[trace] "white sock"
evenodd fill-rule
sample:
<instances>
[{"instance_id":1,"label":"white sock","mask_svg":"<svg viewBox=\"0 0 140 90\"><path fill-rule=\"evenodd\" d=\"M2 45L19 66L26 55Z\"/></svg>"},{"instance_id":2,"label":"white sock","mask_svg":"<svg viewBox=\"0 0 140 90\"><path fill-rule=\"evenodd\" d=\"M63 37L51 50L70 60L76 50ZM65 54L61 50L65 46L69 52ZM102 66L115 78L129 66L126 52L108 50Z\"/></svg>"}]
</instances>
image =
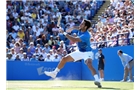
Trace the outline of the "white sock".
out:
<instances>
[{"instance_id":1,"label":"white sock","mask_svg":"<svg viewBox=\"0 0 140 90\"><path fill-rule=\"evenodd\" d=\"M99 78L97 74L94 75L95 81L96 81L100 82Z\"/></svg>"},{"instance_id":2,"label":"white sock","mask_svg":"<svg viewBox=\"0 0 140 90\"><path fill-rule=\"evenodd\" d=\"M103 80L104 80L104 78L100 78Z\"/></svg>"},{"instance_id":3,"label":"white sock","mask_svg":"<svg viewBox=\"0 0 140 90\"><path fill-rule=\"evenodd\" d=\"M58 73L60 70L61 69L57 68L53 71L56 72Z\"/></svg>"}]
</instances>

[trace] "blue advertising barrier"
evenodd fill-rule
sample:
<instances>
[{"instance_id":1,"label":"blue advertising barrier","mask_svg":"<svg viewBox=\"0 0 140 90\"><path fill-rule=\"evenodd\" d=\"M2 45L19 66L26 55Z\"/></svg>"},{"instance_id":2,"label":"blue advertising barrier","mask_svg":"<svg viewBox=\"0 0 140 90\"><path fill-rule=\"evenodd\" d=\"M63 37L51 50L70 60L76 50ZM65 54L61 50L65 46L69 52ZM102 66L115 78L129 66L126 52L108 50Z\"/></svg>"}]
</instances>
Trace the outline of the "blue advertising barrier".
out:
<instances>
[{"instance_id":1,"label":"blue advertising barrier","mask_svg":"<svg viewBox=\"0 0 140 90\"><path fill-rule=\"evenodd\" d=\"M47 76L43 73L46 69L46 71L53 71L56 67L58 63L59 62L36 62L22 61L24 62L20 61L7 61L7 80L47 80L51 78ZM81 64L80 62L72 63L74 62L70 62L66 64L62 70L58 73L57 77L61 78L62 79L66 79L70 80L72 79L77 80L81 80L81 70L82 72L81 68Z\"/></svg>"},{"instance_id":2,"label":"blue advertising barrier","mask_svg":"<svg viewBox=\"0 0 140 90\"><path fill-rule=\"evenodd\" d=\"M57 62L39 62L21 61L7 61L7 80L47 80L51 78L49 77L47 77L43 72L44 70L49 71L53 71L57 65L59 63ZM122 79L123 78L123 74L124 70L120 59L117 54L117 50L121 49L122 50L126 53L134 57L134 46L121 46L123 47L106 48L102 49L102 51L105 57L105 62L104 79L106 80L110 80L117 81ZM61 79L74 80L94 80L94 78L91 73L87 66L85 65L84 61L80 62L72 62L66 63L66 64L62 70L58 73L57 77L60 77ZM93 65L97 71L98 64L98 60L94 58L93 63ZM97 52L97 50L93 50L94 54L94 56ZM134 68L133 70L133 76L134 74Z\"/></svg>"},{"instance_id":3,"label":"blue advertising barrier","mask_svg":"<svg viewBox=\"0 0 140 90\"><path fill-rule=\"evenodd\" d=\"M124 69L121 61L118 55L117 56L117 51L120 49L124 51L124 53L126 53L131 56L134 57L134 47L133 45L131 46L122 46L110 48L106 48L102 49L102 53L104 54L105 58L105 62L104 75L104 79L106 80L110 80L117 81L123 79L123 77ZM90 70L88 68L85 64L82 64L82 80L94 80L94 78L91 74ZM94 58L93 63L93 65L97 71L98 69L98 60ZM93 50L94 54L94 56L97 52L97 50ZM134 67L133 69L133 76L134 74Z\"/></svg>"}]
</instances>

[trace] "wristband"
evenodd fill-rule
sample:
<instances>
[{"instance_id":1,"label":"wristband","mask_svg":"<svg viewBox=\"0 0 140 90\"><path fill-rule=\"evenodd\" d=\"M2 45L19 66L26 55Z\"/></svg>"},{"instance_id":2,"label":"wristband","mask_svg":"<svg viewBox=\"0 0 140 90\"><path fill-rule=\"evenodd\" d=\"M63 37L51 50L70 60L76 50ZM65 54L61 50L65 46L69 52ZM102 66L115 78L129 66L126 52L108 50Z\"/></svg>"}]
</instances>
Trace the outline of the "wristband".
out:
<instances>
[{"instance_id":1,"label":"wristband","mask_svg":"<svg viewBox=\"0 0 140 90\"><path fill-rule=\"evenodd\" d=\"M65 32L62 33L66 36L68 34Z\"/></svg>"}]
</instances>

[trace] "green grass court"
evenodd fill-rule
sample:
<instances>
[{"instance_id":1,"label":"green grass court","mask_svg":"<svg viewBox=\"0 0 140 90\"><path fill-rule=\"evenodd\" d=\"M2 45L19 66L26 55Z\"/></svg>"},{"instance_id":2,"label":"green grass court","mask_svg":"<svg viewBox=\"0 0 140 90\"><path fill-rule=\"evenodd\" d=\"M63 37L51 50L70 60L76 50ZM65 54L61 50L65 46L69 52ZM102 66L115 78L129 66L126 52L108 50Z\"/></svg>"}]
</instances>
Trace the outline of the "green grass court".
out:
<instances>
[{"instance_id":1,"label":"green grass court","mask_svg":"<svg viewBox=\"0 0 140 90\"><path fill-rule=\"evenodd\" d=\"M80 81L74 80L48 80L44 81L7 81L6 84L6 90L134 90L134 83L132 82L120 82L106 81L102 82L102 88L100 89L96 87L98 86L95 86L93 81L82 81L78 80Z\"/></svg>"}]
</instances>

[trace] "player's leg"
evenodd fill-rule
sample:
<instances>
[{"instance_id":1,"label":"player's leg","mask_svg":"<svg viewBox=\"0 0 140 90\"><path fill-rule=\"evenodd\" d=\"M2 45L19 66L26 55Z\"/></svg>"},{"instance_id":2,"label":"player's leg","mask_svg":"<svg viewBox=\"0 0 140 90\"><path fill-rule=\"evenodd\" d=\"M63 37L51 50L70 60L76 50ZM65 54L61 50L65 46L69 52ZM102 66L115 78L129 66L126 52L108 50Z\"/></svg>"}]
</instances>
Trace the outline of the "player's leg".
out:
<instances>
[{"instance_id":1,"label":"player's leg","mask_svg":"<svg viewBox=\"0 0 140 90\"><path fill-rule=\"evenodd\" d=\"M60 70L61 69L63 68L66 63L66 62L70 62L75 60L69 55L62 58L62 59L59 63L57 67L53 72L49 72L45 71L43 72L48 76L49 76L53 78L55 78L57 74Z\"/></svg>"},{"instance_id":2,"label":"player's leg","mask_svg":"<svg viewBox=\"0 0 140 90\"><path fill-rule=\"evenodd\" d=\"M99 77L98 77L97 73L92 64L92 58L91 60L90 58L85 61L86 64L90 70L95 79L95 83L94 81L95 85L97 85L100 89L102 87L100 83Z\"/></svg>"},{"instance_id":3,"label":"player's leg","mask_svg":"<svg viewBox=\"0 0 140 90\"><path fill-rule=\"evenodd\" d=\"M48 76L53 77L51 78L55 78L57 74L60 70L61 69L63 68L66 63L66 62L70 62L82 59L80 56L81 56L81 52L77 51L76 51L74 52L73 52L69 54L62 58L62 60L61 60L56 68L53 72L49 72L45 71L44 73Z\"/></svg>"}]
</instances>

